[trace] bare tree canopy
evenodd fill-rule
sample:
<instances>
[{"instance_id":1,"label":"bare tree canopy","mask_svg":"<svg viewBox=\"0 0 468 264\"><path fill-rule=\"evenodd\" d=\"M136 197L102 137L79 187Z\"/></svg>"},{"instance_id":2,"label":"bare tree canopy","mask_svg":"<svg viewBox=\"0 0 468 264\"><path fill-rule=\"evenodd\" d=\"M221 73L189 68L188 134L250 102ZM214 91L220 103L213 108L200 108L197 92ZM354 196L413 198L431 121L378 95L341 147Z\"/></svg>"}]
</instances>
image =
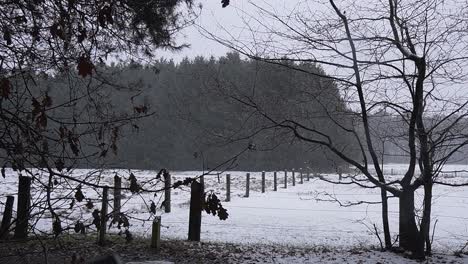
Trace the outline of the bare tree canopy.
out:
<instances>
[{"instance_id":1,"label":"bare tree canopy","mask_svg":"<svg viewBox=\"0 0 468 264\"><path fill-rule=\"evenodd\" d=\"M302 1L286 10L280 10L266 1L249 1L256 11L242 13L248 33L241 36L221 37L205 31L208 36L248 57L302 71L284 61L317 63L328 73L319 76L333 80L349 108L336 111L354 115L356 121L346 124L334 118L343 133L353 136L356 143L361 146L361 156L349 155L336 146L335 142L326 137L319 127L307 127L294 120L278 119L268 111L263 112L265 116L273 125L289 130L305 142L326 147L365 175L365 179L351 177L350 181L358 185L372 185L382 188L384 226L387 219L385 202L387 191L400 198L400 247L412 251L418 259L431 250L429 237L432 187L437 180L441 167L468 143L467 130L468 99L466 95L468 63L468 25L466 1L402 1L398 0L346 2L331 1ZM387 182L382 170L382 141L390 141L399 146L408 160L407 172L400 180ZM397 119L399 125L395 131L381 131L374 116ZM422 186L425 192L421 220L415 216L414 191Z\"/></svg>"}]
</instances>

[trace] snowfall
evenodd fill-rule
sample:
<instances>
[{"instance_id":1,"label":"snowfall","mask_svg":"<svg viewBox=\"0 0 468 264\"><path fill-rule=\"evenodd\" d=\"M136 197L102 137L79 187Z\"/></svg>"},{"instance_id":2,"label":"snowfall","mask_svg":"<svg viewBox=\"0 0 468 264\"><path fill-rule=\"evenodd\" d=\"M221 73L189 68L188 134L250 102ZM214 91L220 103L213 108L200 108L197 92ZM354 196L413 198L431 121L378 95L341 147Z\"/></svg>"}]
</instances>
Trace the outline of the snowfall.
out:
<instances>
[{"instance_id":1,"label":"snowfall","mask_svg":"<svg viewBox=\"0 0 468 264\"><path fill-rule=\"evenodd\" d=\"M287 188L284 188L284 171L277 171L278 190L273 192L273 172L266 172L266 193L261 192L261 172L250 172L250 196L245 198L246 172L232 171L219 173L219 179L217 173L205 176L205 192L213 191L219 198L229 214L228 220L220 220L214 216L203 213L201 239L203 241L238 244L247 246L256 245L269 245L300 248L326 248L330 250L328 258L321 254L302 254L271 259L271 263L412 263L401 255L359 249L380 248L379 240L375 233L376 227L382 239L381 208L380 204L371 204L380 200L380 189L366 189L353 185L340 185L328 183L319 177L338 181L338 175L311 173L309 181L304 172L302 185L299 171L295 172L296 183L293 187L291 170L287 174ZM468 256L456 257L453 253L463 248L468 242L468 187L452 187L437 185L434 189L432 222L433 250L437 253L430 263L444 263L468 263ZM187 239L188 229L190 194L189 185L172 190L172 209L170 213L164 213L164 209L158 208L156 215L160 215L162 219L162 239ZM125 191L121 210L134 217L130 219L130 230L133 234L146 237L150 236L153 216L148 208L152 200L159 205L165 193L132 195ZM447 165L440 179L455 184L468 181L468 165ZM0 212L2 212L6 195L17 195L17 173L7 168L6 178L0 178L0 183L3 189L0 199ZM73 215L63 223L72 225L76 219L90 219L91 212L96 208L100 208L100 203L96 201L93 210L86 209L84 201L75 205L79 209L58 211L60 215ZM390 229L394 240L398 229L398 200L390 197L389 204ZM123 185L128 187L129 170L107 170L100 174L102 184L113 185L113 177L116 173L123 177ZM406 165L398 164L385 164L384 171L390 179L401 177ZM171 172L172 182L201 175L201 171L186 171L184 172ZM46 214L34 220L37 229L50 231L52 225ZM157 172L133 170L136 178L142 182L154 179ZM224 202L226 194L226 173L231 174L231 202ZM84 196L88 198L99 199L100 193L83 188ZM74 177L83 177L91 171L88 170L74 170ZM70 188L53 190L55 196L70 192ZM342 206L361 201L372 202L349 206ZM415 199L421 204L422 194L418 192ZM38 194L33 194L33 202L42 199ZM118 233L118 229L114 227L109 232Z\"/></svg>"}]
</instances>

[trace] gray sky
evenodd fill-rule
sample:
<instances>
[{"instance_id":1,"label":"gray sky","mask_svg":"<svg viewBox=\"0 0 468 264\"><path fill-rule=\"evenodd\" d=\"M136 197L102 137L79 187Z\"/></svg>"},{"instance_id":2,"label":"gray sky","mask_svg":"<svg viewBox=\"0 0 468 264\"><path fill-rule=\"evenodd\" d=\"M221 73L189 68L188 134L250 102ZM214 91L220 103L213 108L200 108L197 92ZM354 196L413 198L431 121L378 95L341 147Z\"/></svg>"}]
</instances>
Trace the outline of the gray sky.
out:
<instances>
[{"instance_id":1,"label":"gray sky","mask_svg":"<svg viewBox=\"0 0 468 264\"><path fill-rule=\"evenodd\" d=\"M203 8L196 24L201 27L218 36L227 36L225 30L219 25L221 24L231 33L235 35L240 35L249 31L244 28L244 24L242 20L243 12L254 12L254 8L248 3L252 0L231 0L231 4L227 8L222 8L221 4L221 0L198 0L197 2L202 4ZM216 57L224 55L229 49L212 40L205 38L199 31L196 26L192 26L183 30L178 39L178 44L183 43L191 44L191 47L177 53L165 51L161 51L159 54L160 57L171 58L176 61L180 61L184 57L192 58L199 55L207 57L212 55ZM264 5L274 6L274 8L283 9L290 8L296 4L304 0L257 0L253 3Z\"/></svg>"},{"instance_id":2,"label":"gray sky","mask_svg":"<svg viewBox=\"0 0 468 264\"><path fill-rule=\"evenodd\" d=\"M177 41L178 44L185 43L190 44L191 47L175 53L174 52L162 51L158 54L162 57L172 58L176 61L180 61L184 57L192 58L199 55L202 55L206 57L213 55L217 57L226 53L228 49L217 43L202 36L196 26L190 26L182 31ZM196 23L201 26L208 28L215 33L219 32L218 26L217 26L220 21L226 22L232 24L240 24L236 14L233 8L222 8L219 0L199 0L203 4L203 8L199 17Z\"/></svg>"}]
</instances>

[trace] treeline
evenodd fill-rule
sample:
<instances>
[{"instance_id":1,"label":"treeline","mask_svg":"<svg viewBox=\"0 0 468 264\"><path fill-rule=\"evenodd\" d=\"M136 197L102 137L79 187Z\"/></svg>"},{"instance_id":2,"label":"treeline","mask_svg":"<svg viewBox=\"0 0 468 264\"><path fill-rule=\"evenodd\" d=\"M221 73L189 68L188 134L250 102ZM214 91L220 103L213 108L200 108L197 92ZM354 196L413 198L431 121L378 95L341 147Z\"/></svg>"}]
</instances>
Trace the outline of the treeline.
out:
<instances>
[{"instance_id":1,"label":"treeline","mask_svg":"<svg viewBox=\"0 0 468 264\"><path fill-rule=\"evenodd\" d=\"M377 144L375 148L379 157L386 163L408 163L410 155L408 147L408 120L394 114L390 114L384 111L380 111L372 114L369 118L369 122L372 129L372 136ZM440 140L436 143L432 142L432 147L437 149L437 153L432 159L449 163L464 164L468 163L468 150L466 146L457 149L449 159L445 160L443 157L449 153L454 145L462 145L464 141L464 137L468 132L468 121L462 116L457 115L445 116L441 113L440 115L429 116L425 118L425 126L430 127L438 126L430 135L431 140ZM452 133L445 133L450 129Z\"/></svg>"},{"instance_id":2,"label":"treeline","mask_svg":"<svg viewBox=\"0 0 468 264\"><path fill-rule=\"evenodd\" d=\"M347 145L348 151L354 151L350 139L343 135L329 117L346 108L334 83L326 78L316 77L326 74L323 70L310 63L290 64L290 68L251 60L241 59L238 54L230 53L218 59L198 57L192 60L186 59L177 64L172 61L161 60L154 64L144 66L134 63L123 65L114 65L104 70L113 73L112 82L136 88L129 92L124 89L107 94L113 105L113 111L136 111L155 114L140 120L130 128L119 130L119 136L116 155L109 153L105 155L109 166L114 167L152 169L165 168L173 170L197 170L213 168L221 163L235 170L275 170L312 167L332 171L342 162L331 153L320 147L299 141L288 129L272 126L271 120L294 120L310 127L318 128L332 138L337 145ZM346 117L334 116L342 122L346 122ZM303 69L302 72L291 68Z\"/></svg>"}]
</instances>

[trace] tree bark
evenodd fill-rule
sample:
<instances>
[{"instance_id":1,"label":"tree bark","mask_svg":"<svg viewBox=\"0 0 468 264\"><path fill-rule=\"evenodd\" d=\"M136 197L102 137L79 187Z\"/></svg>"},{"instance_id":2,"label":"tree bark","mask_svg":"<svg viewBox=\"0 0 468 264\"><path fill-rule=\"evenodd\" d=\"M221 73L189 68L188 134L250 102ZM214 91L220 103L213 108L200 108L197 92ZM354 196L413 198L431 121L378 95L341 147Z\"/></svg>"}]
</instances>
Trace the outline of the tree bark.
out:
<instances>
[{"instance_id":1,"label":"tree bark","mask_svg":"<svg viewBox=\"0 0 468 264\"><path fill-rule=\"evenodd\" d=\"M424 186L424 206L423 217L421 223L421 235L426 245L426 255L431 255L431 251L430 228L431 209L432 205L432 190L433 184L431 179L430 182L426 182Z\"/></svg>"},{"instance_id":2,"label":"tree bark","mask_svg":"<svg viewBox=\"0 0 468 264\"><path fill-rule=\"evenodd\" d=\"M390 249L392 247L390 231L389 225L388 214L388 199L386 189L385 191L382 187L381 190L382 210L382 218L384 233L385 247L386 249Z\"/></svg>"},{"instance_id":3,"label":"tree bark","mask_svg":"<svg viewBox=\"0 0 468 264\"><path fill-rule=\"evenodd\" d=\"M399 201L399 208L400 206L399 215L399 243L400 247L406 250L411 252L414 258L420 259L424 259L424 240L421 239L421 236L417 226L415 218L414 205L414 190L410 189L411 190L405 190L400 194Z\"/></svg>"}]
</instances>

